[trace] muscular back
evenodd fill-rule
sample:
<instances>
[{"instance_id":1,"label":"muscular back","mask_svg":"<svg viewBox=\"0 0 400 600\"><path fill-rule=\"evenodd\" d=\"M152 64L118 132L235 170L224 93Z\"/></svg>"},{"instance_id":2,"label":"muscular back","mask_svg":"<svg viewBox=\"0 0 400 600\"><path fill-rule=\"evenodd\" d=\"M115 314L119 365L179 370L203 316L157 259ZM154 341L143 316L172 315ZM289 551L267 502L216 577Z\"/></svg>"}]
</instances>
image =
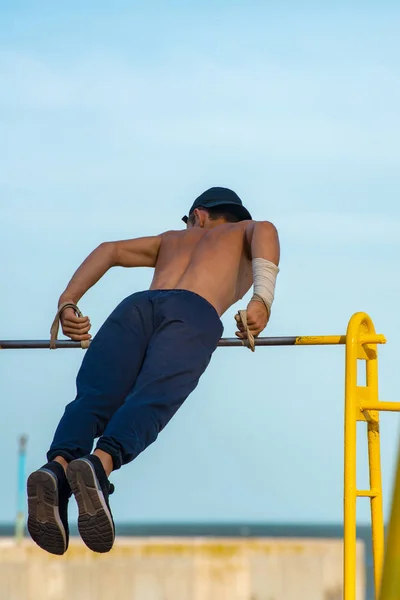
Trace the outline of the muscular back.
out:
<instances>
[{"instance_id":1,"label":"muscular back","mask_svg":"<svg viewBox=\"0 0 400 600\"><path fill-rule=\"evenodd\" d=\"M250 249L246 234L246 221L237 223L227 223L211 229L193 228L182 231L171 231L162 235L151 289L185 289L199 294L211 303L221 315L233 304L245 295L252 284L252 273Z\"/></svg>"}]
</instances>

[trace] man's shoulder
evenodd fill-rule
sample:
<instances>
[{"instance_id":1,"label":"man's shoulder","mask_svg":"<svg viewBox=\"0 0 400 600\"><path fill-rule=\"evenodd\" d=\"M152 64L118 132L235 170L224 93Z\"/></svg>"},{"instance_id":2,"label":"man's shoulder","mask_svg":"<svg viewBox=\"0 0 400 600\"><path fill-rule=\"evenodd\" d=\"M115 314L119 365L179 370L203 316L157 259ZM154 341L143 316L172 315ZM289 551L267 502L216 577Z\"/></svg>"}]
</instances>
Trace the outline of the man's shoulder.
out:
<instances>
[{"instance_id":1,"label":"man's shoulder","mask_svg":"<svg viewBox=\"0 0 400 600\"><path fill-rule=\"evenodd\" d=\"M255 221L249 220L244 220L237 222L230 222L224 223L220 225L211 231L222 234L222 235L232 233L232 232L243 233L248 229L248 227L255 223Z\"/></svg>"}]
</instances>

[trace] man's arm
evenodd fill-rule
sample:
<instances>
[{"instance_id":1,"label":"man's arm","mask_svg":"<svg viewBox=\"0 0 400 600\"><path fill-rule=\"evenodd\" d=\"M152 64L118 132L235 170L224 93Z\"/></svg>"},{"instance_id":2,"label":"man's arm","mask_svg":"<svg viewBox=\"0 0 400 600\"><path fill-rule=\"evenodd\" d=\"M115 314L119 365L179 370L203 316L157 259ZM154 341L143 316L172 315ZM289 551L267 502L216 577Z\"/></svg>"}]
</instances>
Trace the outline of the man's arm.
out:
<instances>
[{"instance_id":1,"label":"man's arm","mask_svg":"<svg viewBox=\"0 0 400 600\"><path fill-rule=\"evenodd\" d=\"M58 305L67 302L77 304L81 297L113 266L134 267L155 267L161 242L161 235L114 242L106 242L97 247L84 261L73 275L65 290L60 297ZM64 334L74 340L89 339L90 322L88 317L77 317L72 308L68 308L63 311L61 320Z\"/></svg>"},{"instance_id":2,"label":"man's arm","mask_svg":"<svg viewBox=\"0 0 400 600\"><path fill-rule=\"evenodd\" d=\"M280 257L280 250L279 239L277 231L273 224L269 222L257 222L251 221L246 228L246 241L248 245L248 253L252 260L252 264L254 285L254 293L252 298L247 307L247 323L250 331L256 338L267 325L270 315L271 306L273 299L276 278ZM242 339L246 337L245 329L239 318L236 318L238 329L237 336Z\"/></svg>"},{"instance_id":3,"label":"man's arm","mask_svg":"<svg viewBox=\"0 0 400 600\"><path fill-rule=\"evenodd\" d=\"M160 246L161 236L154 236L114 242L106 242L97 247L84 261L72 277L65 290L60 297L59 304L70 301L76 304L80 299L110 268L115 266L132 267L155 267Z\"/></svg>"}]
</instances>

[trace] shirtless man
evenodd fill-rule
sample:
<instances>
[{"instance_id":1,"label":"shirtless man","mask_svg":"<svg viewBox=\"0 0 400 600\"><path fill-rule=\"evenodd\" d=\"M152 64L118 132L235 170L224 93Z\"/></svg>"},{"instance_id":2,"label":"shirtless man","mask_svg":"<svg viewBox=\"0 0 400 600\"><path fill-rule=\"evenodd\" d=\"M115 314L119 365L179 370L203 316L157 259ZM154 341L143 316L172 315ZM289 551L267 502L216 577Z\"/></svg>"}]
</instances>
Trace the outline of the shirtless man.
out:
<instances>
[{"instance_id":1,"label":"shirtless man","mask_svg":"<svg viewBox=\"0 0 400 600\"><path fill-rule=\"evenodd\" d=\"M225 188L211 188L197 198L184 220L187 230L167 232L157 236L103 243L91 253L78 269L60 298L59 307L66 302L75 304L111 267L155 267L151 290L135 293L122 301L103 324L86 353L77 377L77 397L66 408L47 455L48 463L30 475L28 482L28 528L33 541L52 554L63 554L67 549L69 536L67 510L69 498L74 494L79 510L78 528L83 541L95 552L107 552L113 547L115 532L109 501L113 488L108 479L111 472L130 462L151 444L196 386L207 366L223 332L220 316L246 294L254 280L254 294L246 309L249 331L256 336L266 327L270 313L279 261L279 243L276 228L270 222L254 222L236 194ZM70 306L61 313L63 333L73 340L88 340L91 325L88 317L78 317ZM240 321L236 335L242 339L247 335ZM91 455L95 437L100 439Z\"/></svg>"}]
</instances>

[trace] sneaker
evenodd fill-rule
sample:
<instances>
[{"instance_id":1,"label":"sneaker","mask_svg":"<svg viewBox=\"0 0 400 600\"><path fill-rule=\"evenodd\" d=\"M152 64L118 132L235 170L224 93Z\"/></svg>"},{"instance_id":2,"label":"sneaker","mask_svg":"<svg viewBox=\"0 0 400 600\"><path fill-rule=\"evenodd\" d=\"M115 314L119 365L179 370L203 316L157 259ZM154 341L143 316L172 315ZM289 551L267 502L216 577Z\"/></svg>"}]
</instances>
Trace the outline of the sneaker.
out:
<instances>
[{"instance_id":1,"label":"sneaker","mask_svg":"<svg viewBox=\"0 0 400 600\"><path fill-rule=\"evenodd\" d=\"M109 496L114 490L114 486L109 481L99 458L95 455L88 455L82 458L71 461L67 469L67 478L78 505L79 512L78 523L79 532L84 542L92 551L102 553L110 551L115 539L115 529L112 515L108 500Z\"/></svg>"},{"instance_id":2,"label":"sneaker","mask_svg":"<svg viewBox=\"0 0 400 600\"><path fill-rule=\"evenodd\" d=\"M41 548L52 554L61 555L65 553L68 547L69 539L69 530L67 516L68 502L71 495L71 491L63 467L55 461L51 461L30 475L27 481L28 509L28 516L27 525L30 536Z\"/></svg>"}]
</instances>

